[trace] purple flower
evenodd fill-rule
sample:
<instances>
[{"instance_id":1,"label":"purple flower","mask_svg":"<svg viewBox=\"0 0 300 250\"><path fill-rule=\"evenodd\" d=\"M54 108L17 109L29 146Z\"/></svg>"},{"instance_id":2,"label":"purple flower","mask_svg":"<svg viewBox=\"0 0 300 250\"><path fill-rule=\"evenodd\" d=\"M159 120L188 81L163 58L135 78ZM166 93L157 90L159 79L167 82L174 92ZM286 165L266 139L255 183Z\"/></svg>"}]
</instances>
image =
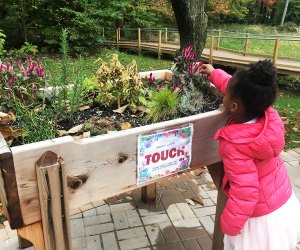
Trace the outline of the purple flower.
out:
<instances>
[{"instance_id":1,"label":"purple flower","mask_svg":"<svg viewBox=\"0 0 300 250\"><path fill-rule=\"evenodd\" d=\"M147 77L148 84L151 85L154 83L155 79L155 76L154 78L153 73L150 73L150 75L148 79Z\"/></svg>"},{"instance_id":2,"label":"purple flower","mask_svg":"<svg viewBox=\"0 0 300 250\"><path fill-rule=\"evenodd\" d=\"M7 92L5 92L6 97L9 99L11 99L11 97L9 93Z\"/></svg>"}]
</instances>

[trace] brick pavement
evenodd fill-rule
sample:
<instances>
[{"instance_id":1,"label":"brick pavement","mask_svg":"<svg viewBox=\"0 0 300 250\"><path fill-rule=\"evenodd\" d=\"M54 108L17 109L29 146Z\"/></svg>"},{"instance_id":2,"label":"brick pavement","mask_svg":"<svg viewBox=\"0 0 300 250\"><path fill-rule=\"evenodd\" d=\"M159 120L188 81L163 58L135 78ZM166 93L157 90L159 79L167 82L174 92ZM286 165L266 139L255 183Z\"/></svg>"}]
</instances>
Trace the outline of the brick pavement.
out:
<instances>
[{"instance_id":1,"label":"brick pavement","mask_svg":"<svg viewBox=\"0 0 300 250\"><path fill-rule=\"evenodd\" d=\"M71 232L73 250L130 250L135 249L144 250L148 249L159 250L182 250L186 249L193 250L211 250L216 204L217 192L213 183L207 170L197 170L189 173L186 173L162 180L157 185L158 200L151 204L145 204L140 199L140 189L111 198L99 203L97 207L72 216L71 221ZM282 152L282 156L286 164L296 195L300 200L300 148ZM11 230L8 223L6 221L0 230L0 250L13 250L18 249L18 242L15 230ZM190 205L189 199L200 195L204 205L195 203ZM296 249L300 250L300 243ZM33 249L33 247L27 249Z\"/></svg>"}]
</instances>

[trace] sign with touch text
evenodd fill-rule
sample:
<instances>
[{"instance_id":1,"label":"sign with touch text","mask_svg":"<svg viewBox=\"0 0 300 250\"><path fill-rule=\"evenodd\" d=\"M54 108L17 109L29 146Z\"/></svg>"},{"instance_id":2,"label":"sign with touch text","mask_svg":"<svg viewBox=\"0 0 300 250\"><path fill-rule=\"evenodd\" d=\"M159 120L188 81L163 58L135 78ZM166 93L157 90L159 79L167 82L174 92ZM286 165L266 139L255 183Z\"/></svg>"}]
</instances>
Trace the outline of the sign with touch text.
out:
<instances>
[{"instance_id":1,"label":"sign with touch text","mask_svg":"<svg viewBox=\"0 0 300 250\"><path fill-rule=\"evenodd\" d=\"M153 134L139 136L138 140L137 169L137 184L142 184L185 170L190 168L191 158L191 153L193 129L193 125Z\"/></svg>"}]
</instances>

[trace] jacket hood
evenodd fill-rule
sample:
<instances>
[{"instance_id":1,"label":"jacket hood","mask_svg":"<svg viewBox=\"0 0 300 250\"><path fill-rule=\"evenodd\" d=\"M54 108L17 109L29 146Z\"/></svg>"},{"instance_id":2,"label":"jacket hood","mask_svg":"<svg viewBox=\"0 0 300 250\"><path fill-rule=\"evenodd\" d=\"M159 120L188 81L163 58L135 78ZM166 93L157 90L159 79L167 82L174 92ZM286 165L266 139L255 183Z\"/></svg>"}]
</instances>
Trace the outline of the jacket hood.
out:
<instances>
[{"instance_id":1,"label":"jacket hood","mask_svg":"<svg viewBox=\"0 0 300 250\"><path fill-rule=\"evenodd\" d=\"M268 159L273 157L279 155L283 148L285 143L284 138L284 128L283 123L277 111L272 108L268 108L265 112L264 116L258 119L255 123L245 124L236 124L231 120L227 126L222 128L218 130L214 138L216 140L220 139L224 139L239 146L243 147L243 151L248 155L257 159ZM244 146L247 146L245 151Z\"/></svg>"}]
</instances>

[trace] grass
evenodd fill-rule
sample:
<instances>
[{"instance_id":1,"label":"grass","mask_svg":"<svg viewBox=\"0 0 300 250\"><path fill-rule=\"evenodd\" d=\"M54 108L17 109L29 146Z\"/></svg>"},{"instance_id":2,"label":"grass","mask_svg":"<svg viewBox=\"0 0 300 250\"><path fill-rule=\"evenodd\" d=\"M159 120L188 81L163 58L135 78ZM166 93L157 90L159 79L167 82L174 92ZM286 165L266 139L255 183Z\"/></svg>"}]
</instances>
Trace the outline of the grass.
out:
<instances>
[{"instance_id":1,"label":"grass","mask_svg":"<svg viewBox=\"0 0 300 250\"><path fill-rule=\"evenodd\" d=\"M138 71L148 71L162 69L170 69L172 62L171 60L157 60L156 58L147 56L139 56L132 54L123 53L115 50L105 50L98 55L93 56L89 57L85 57L80 59L83 66L80 70L84 77L91 77L95 75L99 65L96 60L101 57L104 61L108 61L110 54L114 53L119 55L119 59L122 64L126 66L133 60L136 60L138 67ZM47 77L49 80L49 84L52 85L54 81L58 81L60 75L61 67L61 58L55 57L43 57L42 60ZM69 63L70 81L73 82L80 65L78 58L70 58Z\"/></svg>"},{"instance_id":2,"label":"grass","mask_svg":"<svg viewBox=\"0 0 300 250\"><path fill-rule=\"evenodd\" d=\"M300 147L300 108L299 110L300 104L300 95L299 93L297 94L285 91L280 91L279 95L274 107L277 109L281 116L285 125L286 137L286 149Z\"/></svg>"},{"instance_id":3,"label":"grass","mask_svg":"<svg viewBox=\"0 0 300 250\"><path fill-rule=\"evenodd\" d=\"M294 41L280 40L278 55L280 57L287 57L300 59L300 35L297 33L279 33L275 26L254 25L250 25L226 24L216 28L222 30L221 36L226 36L226 38L221 38L220 43L220 47L240 51L244 51L245 43L245 39L237 39L233 37L246 37L246 34L238 34L226 33L222 31L232 31L242 33L246 33L255 34L261 36L250 35L248 51L250 53L266 55L271 56L273 55L275 42L274 40L263 40L251 39L251 37L262 39L267 38L272 38L267 35L287 36L292 37L298 36L298 41ZM211 41L207 41L207 45L208 47ZM213 35L217 36L216 31ZM207 33L212 35L212 32ZM215 46L216 44L216 39L215 40Z\"/></svg>"}]
</instances>

